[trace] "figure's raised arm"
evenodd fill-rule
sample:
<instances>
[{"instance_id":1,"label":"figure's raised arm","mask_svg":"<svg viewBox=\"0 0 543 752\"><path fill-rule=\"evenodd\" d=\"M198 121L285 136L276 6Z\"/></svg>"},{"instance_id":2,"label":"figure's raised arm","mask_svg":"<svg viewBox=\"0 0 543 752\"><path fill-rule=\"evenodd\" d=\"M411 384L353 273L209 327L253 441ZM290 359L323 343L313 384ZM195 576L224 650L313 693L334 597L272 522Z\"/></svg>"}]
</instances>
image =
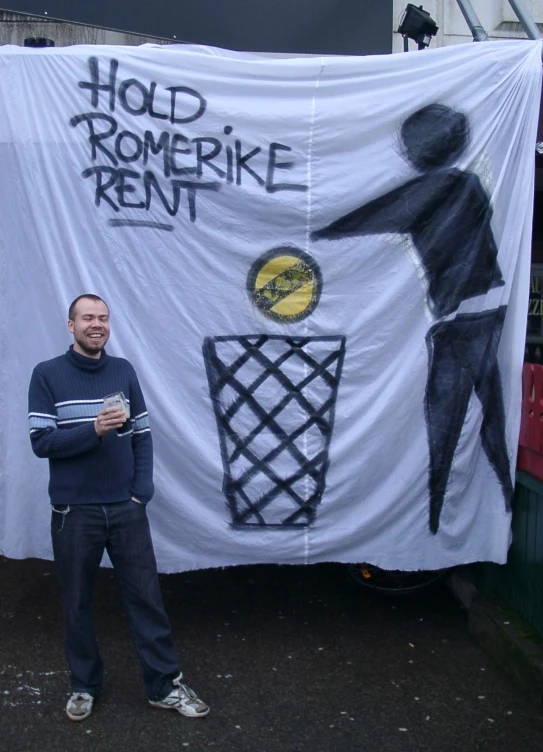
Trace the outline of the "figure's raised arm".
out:
<instances>
[{"instance_id":1,"label":"figure's raised arm","mask_svg":"<svg viewBox=\"0 0 543 752\"><path fill-rule=\"evenodd\" d=\"M311 234L311 240L326 239L338 239L346 237L409 231L417 211L417 206L420 202L416 182L412 181L372 200Z\"/></svg>"}]
</instances>

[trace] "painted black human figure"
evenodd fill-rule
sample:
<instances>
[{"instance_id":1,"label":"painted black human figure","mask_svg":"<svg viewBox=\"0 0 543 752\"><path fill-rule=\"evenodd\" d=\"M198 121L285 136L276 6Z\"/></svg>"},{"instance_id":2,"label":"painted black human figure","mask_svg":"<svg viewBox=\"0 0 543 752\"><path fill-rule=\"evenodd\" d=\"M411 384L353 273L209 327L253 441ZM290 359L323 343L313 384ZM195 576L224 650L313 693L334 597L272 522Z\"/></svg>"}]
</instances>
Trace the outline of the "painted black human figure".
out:
<instances>
[{"instance_id":1,"label":"painted black human figure","mask_svg":"<svg viewBox=\"0 0 543 752\"><path fill-rule=\"evenodd\" d=\"M427 281L429 310L439 322L432 326L426 337L429 359L429 370L425 398L425 410L429 447L429 526L434 535L438 530L447 484L470 398L474 390L481 402L483 417L480 433L483 448L500 482L508 510L514 493L505 436L505 417L500 373L497 362L497 352L506 310L505 306L492 310L450 317L464 300L478 296L505 284L497 259L497 249L491 227L492 210L484 188L475 174L451 166L465 150L469 142L469 126L466 116L439 103L418 110L405 120L400 130L406 160L421 174L406 183L367 203L312 234L312 240L391 233L405 233L411 236Z\"/></svg>"}]
</instances>

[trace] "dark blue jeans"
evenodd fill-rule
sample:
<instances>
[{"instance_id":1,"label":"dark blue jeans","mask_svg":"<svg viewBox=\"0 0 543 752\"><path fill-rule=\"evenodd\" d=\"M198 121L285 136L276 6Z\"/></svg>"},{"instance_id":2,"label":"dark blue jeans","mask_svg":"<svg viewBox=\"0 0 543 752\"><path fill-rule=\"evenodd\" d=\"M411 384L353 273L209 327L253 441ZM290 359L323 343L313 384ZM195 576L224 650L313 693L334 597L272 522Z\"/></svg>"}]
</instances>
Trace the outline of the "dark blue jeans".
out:
<instances>
[{"instance_id":1,"label":"dark blue jeans","mask_svg":"<svg viewBox=\"0 0 543 752\"><path fill-rule=\"evenodd\" d=\"M71 674L72 692L87 692L94 697L100 692L103 678L103 667L92 622L92 602L94 581L105 548L112 562L135 648L141 663L146 694L149 699L157 700L167 696L173 687L172 680L180 673L168 619L164 610L151 537L145 506L130 500L118 503L63 506L53 506L51 528L55 564L62 591L66 653Z\"/></svg>"}]
</instances>

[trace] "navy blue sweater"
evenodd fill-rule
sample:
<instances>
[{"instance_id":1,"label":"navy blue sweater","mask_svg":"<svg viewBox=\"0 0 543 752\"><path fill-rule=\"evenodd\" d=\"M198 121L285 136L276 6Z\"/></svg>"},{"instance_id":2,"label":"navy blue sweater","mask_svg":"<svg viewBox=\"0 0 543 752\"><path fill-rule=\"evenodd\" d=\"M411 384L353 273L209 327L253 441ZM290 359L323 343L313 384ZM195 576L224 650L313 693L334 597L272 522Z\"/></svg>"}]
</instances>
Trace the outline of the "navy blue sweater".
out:
<instances>
[{"instance_id":1,"label":"navy blue sweater","mask_svg":"<svg viewBox=\"0 0 543 752\"><path fill-rule=\"evenodd\" d=\"M134 368L127 360L108 356L103 349L100 359L86 357L74 351L72 346L66 354L38 364L33 372L29 389L29 413L30 435L33 451L39 457L48 458L50 467L49 496L53 504L111 503L128 500L133 497L146 504L153 495L153 464L152 441L144 398ZM94 425L98 412L104 408L103 397L121 390L129 402L131 430L122 436L113 430L101 437L97 435Z\"/></svg>"}]
</instances>

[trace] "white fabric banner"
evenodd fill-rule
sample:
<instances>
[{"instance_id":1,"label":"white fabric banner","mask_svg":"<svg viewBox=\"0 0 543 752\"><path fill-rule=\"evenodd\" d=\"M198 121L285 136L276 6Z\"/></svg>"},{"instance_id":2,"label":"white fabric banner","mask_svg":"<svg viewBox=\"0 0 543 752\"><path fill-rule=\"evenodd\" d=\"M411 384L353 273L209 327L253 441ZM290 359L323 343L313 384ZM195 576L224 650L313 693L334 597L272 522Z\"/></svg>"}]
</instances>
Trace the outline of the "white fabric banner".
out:
<instances>
[{"instance_id":1,"label":"white fabric banner","mask_svg":"<svg viewBox=\"0 0 543 752\"><path fill-rule=\"evenodd\" d=\"M27 385L35 363L60 355L71 343L66 328L68 303L83 291L99 294L110 306L112 333L107 352L128 358L137 370L148 405L155 446L155 497L148 507L160 570L167 571L250 563L370 562L384 568L432 569L479 560L506 561L519 424L520 382L527 312L535 140L540 99L541 43L507 40L387 56L281 58L187 46L81 47L49 49L0 48L0 120L2 235L0 274L3 308L1 329L0 552L10 557L50 557L47 463L31 453L26 416Z\"/></svg>"}]
</instances>

